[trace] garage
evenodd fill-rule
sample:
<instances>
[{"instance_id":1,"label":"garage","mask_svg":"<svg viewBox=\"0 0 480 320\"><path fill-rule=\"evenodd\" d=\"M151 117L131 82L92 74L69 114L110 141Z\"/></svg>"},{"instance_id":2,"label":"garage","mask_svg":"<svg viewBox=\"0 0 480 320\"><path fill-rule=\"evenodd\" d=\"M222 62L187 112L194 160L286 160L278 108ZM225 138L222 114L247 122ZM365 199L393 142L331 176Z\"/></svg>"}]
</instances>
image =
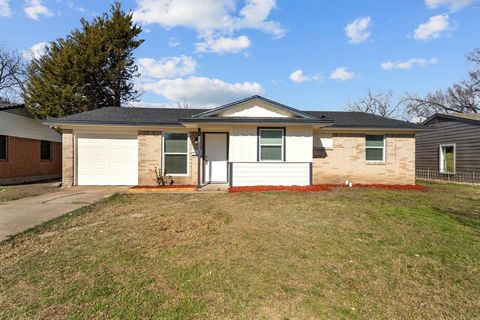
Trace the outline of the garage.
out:
<instances>
[{"instance_id":1,"label":"garage","mask_svg":"<svg viewBox=\"0 0 480 320\"><path fill-rule=\"evenodd\" d=\"M104 135L81 135L77 136L77 185L138 185L138 144L137 135Z\"/></svg>"}]
</instances>

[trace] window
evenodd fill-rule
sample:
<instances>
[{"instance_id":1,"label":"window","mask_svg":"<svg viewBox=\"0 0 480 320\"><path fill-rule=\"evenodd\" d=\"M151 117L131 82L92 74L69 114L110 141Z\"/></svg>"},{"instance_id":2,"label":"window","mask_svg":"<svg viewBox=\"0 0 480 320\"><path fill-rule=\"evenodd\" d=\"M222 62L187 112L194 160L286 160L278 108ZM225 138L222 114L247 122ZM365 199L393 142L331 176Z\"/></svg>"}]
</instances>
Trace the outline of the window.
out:
<instances>
[{"instance_id":1,"label":"window","mask_svg":"<svg viewBox=\"0 0 480 320\"><path fill-rule=\"evenodd\" d=\"M3 135L0 135L0 160L7 160L8 158L8 140L7 136Z\"/></svg>"},{"instance_id":2,"label":"window","mask_svg":"<svg viewBox=\"0 0 480 320\"><path fill-rule=\"evenodd\" d=\"M41 143L41 156L41 160L51 160L51 142L42 140Z\"/></svg>"},{"instance_id":3,"label":"window","mask_svg":"<svg viewBox=\"0 0 480 320\"><path fill-rule=\"evenodd\" d=\"M284 160L284 129L274 128L268 129L259 129L259 161L280 161Z\"/></svg>"},{"instance_id":4,"label":"window","mask_svg":"<svg viewBox=\"0 0 480 320\"><path fill-rule=\"evenodd\" d=\"M385 137L382 135L367 135L366 138L366 160L368 161L383 162L385 157Z\"/></svg>"},{"instance_id":5,"label":"window","mask_svg":"<svg viewBox=\"0 0 480 320\"><path fill-rule=\"evenodd\" d=\"M316 147L328 149L332 149L333 147L333 134L325 133L319 133L315 138L314 146Z\"/></svg>"},{"instance_id":6,"label":"window","mask_svg":"<svg viewBox=\"0 0 480 320\"><path fill-rule=\"evenodd\" d=\"M455 145L440 145L440 173L446 173L450 174L455 172Z\"/></svg>"},{"instance_id":7,"label":"window","mask_svg":"<svg viewBox=\"0 0 480 320\"><path fill-rule=\"evenodd\" d=\"M184 175L188 174L188 133L164 133L164 174L173 175Z\"/></svg>"}]
</instances>

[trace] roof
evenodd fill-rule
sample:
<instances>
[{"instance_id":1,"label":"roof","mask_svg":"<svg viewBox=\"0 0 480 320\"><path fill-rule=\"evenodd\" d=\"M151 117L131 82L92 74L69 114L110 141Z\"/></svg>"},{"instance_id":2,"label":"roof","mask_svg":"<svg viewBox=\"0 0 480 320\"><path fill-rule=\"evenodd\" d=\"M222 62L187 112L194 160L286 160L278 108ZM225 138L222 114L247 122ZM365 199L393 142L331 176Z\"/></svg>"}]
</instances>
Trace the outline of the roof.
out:
<instances>
[{"instance_id":1,"label":"roof","mask_svg":"<svg viewBox=\"0 0 480 320\"><path fill-rule=\"evenodd\" d=\"M403 129L419 130L426 129L422 126L402 121L360 112L316 111L302 111L259 96L253 96L248 98L241 100L212 109L153 108L120 107L107 107L60 118L47 120L43 122L50 125L127 125L131 126L156 125L181 125L185 123L250 123L254 122L277 123L325 124L331 127L344 128L368 128ZM295 115L295 117L287 118L270 117L266 118L236 117L220 117L216 116L219 111L255 99L259 99L268 103L287 110Z\"/></svg>"},{"instance_id":2,"label":"roof","mask_svg":"<svg viewBox=\"0 0 480 320\"><path fill-rule=\"evenodd\" d=\"M88 124L97 125L101 124L110 125L181 125L181 120L184 122L203 122L198 118L191 118L195 115L204 112L209 111L209 109L190 109L168 108L107 107L98 109L60 118L47 120L43 122L50 125L69 124ZM331 127L346 128L377 128L400 129L422 129L422 126L398 120L386 118L370 114L358 112L322 111L303 111L315 117L313 118L319 122L332 122ZM306 122L311 123L311 120L303 119L291 119L298 123ZM275 121L286 121L286 119L263 119L264 122ZM240 121L245 119L229 118L228 120L232 122ZM254 121L262 121L261 118Z\"/></svg>"},{"instance_id":3,"label":"roof","mask_svg":"<svg viewBox=\"0 0 480 320\"><path fill-rule=\"evenodd\" d=\"M470 122L476 122L474 123L480 122L480 113L438 113L426 119L422 124L426 124L432 120L436 118L441 118L453 120L466 120Z\"/></svg>"}]
</instances>

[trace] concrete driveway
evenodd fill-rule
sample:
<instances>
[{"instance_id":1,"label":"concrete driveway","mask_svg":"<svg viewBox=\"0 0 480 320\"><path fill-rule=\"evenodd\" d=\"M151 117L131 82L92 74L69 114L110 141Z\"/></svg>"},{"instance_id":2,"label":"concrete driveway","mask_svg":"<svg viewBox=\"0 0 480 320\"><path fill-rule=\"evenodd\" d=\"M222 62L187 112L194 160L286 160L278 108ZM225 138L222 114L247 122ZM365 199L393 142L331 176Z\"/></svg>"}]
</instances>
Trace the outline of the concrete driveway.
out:
<instances>
[{"instance_id":1,"label":"concrete driveway","mask_svg":"<svg viewBox=\"0 0 480 320\"><path fill-rule=\"evenodd\" d=\"M8 202L0 203L0 242L6 240L9 236L14 235L44 222L52 219L84 206L97 202L118 192L123 192L127 190L127 187L74 187L66 189L59 189L55 192Z\"/></svg>"}]
</instances>

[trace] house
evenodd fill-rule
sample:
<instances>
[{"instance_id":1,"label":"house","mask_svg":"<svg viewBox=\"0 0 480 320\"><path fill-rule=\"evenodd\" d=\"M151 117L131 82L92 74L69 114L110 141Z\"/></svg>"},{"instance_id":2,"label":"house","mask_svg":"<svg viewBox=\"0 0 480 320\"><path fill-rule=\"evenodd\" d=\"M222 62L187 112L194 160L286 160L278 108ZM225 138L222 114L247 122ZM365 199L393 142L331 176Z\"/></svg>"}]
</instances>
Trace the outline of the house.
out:
<instances>
[{"instance_id":1,"label":"house","mask_svg":"<svg viewBox=\"0 0 480 320\"><path fill-rule=\"evenodd\" d=\"M468 113L454 113L442 114L438 113L430 117L423 122L423 125L430 129L418 133L416 144L416 160L417 174L419 178L430 179L437 179L461 182L474 183L480 181L480 114Z\"/></svg>"},{"instance_id":2,"label":"house","mask_svg":"<svg viewBox=\"0 0 480 320\"><path fill-rule=\"evenodd\" d=\"M345 112L302 111L259 96L255 96L209 110L189 109L122 108L108 107L61 118L48 120L47 124L60 128L63 134L63 185L156 185L154 168L161 168L164 173L173 177L176 184L196 184L227 183L233 186L264 185L305 185L325 183L344 183L345 179L357 183L415 184L415 133L423 128L417 125L363 113Z\"/></svg>"},{"instance_id":3,"label":"house","mask_svg":"<svg viewBox=\"0 0 480 320\"><path fill-rule=\"evenodd\" d=\"M26 110L24 105L18 104L0 103L0 185L29 182L53 179L61 177L61 154L62 150L61 143L61 135L39 121L34 119Z\"/></svg>"}]
</instances>

